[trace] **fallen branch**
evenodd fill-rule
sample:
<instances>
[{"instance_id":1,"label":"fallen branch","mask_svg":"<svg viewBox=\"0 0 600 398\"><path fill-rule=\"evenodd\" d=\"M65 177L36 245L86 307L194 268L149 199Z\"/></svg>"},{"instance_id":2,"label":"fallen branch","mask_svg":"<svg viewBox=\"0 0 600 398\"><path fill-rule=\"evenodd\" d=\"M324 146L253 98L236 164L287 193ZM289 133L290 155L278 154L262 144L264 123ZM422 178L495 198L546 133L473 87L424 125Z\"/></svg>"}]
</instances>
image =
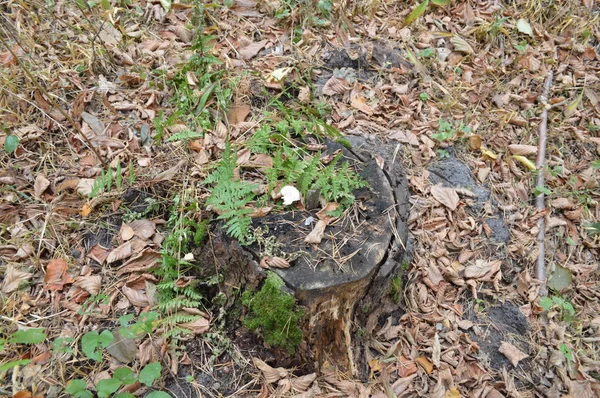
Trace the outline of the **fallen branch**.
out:
<instances>
[{"instance_id":1,"label":"fallen branch","mask_svg":"<svg viewBox=\"0 0 600 398\"><path fill-rule=\"evenodd\" d=\"M536 197L536 210L541 213L545 210L545 198L543 190L545 183L545 178L544 174L547 132L548 110L550 107L548 103L548 99L554 73L550 71L544 85L542 94L540 100L543 106L539 128L538 154L536 161L537 175L536 190L539 194ZM538 220L538 225L539 231L537 236L538 250L538 257L535 272L535 277L543 283L540 287L540 295L544 297L547 293L546 282L545 259L545 217L541 216Z\"/></svg>"}]
</instances>

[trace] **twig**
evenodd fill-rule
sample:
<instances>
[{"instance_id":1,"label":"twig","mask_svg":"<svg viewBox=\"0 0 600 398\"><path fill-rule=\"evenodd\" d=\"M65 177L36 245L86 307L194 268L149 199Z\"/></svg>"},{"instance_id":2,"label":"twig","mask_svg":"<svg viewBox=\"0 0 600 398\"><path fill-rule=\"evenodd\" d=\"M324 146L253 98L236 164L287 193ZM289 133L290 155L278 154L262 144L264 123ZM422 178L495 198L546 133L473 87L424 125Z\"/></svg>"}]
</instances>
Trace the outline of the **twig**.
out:
<instances>
[{"instance_id":1,"label":"twig","mask_svg":"<svg viewBox=\"0 0 600 398\"><path fill-rule=\"evenodd\" d=\"M543 190L545 183L544 171L547 136L548 111L549 107L548 100L554 72L550 71L545 81L542 94L540 98L543 108L539 130L538 153L536 162L537 174L536 188L539 193L536 197L536 208L539 213L545 210L545 198ZM545 259L545 217L541 216L538 220L538 225L539 231L537 236L538 250L539 249L535 273L536 278L543 284L540 287L540 295L544 297L547 293L546 282Z\"/></svg>"},{"instance_id":2,"label":"twig","mask_svg":"<svg viewBox=\"0 0 600 398\"><path fill-rule=\"evenodd\" d=\"M57 104L55 100L49 94L39 83L37 80L23 64L17 55L0 34L0 42L11 54L21 69L29 78L39 91L46 96L51 105L63 115L71 124L76 131L81 135L85 142L87 147L94 153L101 163L104 169L107 167L106 163L97 150L93 146L88 137L83 132L79 126L69 114Z\"/></svg>"}]
</instances>

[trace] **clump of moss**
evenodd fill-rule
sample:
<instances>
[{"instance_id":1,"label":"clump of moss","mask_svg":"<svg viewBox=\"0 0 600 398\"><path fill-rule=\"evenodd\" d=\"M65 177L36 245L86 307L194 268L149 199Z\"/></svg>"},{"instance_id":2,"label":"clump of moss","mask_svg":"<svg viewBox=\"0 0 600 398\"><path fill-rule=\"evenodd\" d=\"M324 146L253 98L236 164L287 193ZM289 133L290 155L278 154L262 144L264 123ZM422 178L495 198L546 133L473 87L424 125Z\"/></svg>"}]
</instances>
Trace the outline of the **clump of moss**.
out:
<instances>
[{"instance_id":1,"label":"clump of moss","mask_svg":"<svg viewBox=\"0 0 600 398\"><path fill-rule=\"evenodd\" d=\"M302 332L298 326L304 310L296 307L294 297L289 293L284 292L281 288L284 284L281 278L273 272L269 272L261 289L255 294L249 290L243 293L242 302L249 310L249 316L244 319L243 323L248 329L261 335L266 343L270 345L284 348L292 355L302 340Z\"/></svg>"}]
</instances>

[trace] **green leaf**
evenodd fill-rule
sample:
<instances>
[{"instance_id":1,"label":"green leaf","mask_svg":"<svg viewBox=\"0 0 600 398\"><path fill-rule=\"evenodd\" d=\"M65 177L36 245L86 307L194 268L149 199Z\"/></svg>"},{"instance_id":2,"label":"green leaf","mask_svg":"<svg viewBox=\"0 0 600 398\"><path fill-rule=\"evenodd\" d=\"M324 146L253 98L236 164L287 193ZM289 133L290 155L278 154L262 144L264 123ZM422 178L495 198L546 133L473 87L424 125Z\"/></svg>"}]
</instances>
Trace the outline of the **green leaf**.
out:
<instances>
[{"instance_id":1,"label":"green leaf","mask_svg":"<svg viewBox=\"0 0 600 398\"><path fill-rule=\"evenodd\" d=\"M416 20L421 16L423 15L426 10L428 5L429 5L429 0L426 0L420 4L414 9L411 12L406 18L403 23L403 26L406 26L410 24Z\"/></svg>"},{"instance_id":2,"label":"green leaf","mask_svg":"<svg viewBox=\"0 0 600 398\"><path fill-rule=\"evenodd\" d=\"M37 344L43 342L46 338L46 334L44 333L42 328L35 328L33 329L21 330L14 332L8 342L14 344Z\"/></svg>"},{"instance_id":3,"label":"green leaf","mask_svg":"<svg viewBox=\"0 0 600 398\"><path fill-rule=\"evenodd\" d=\"M120 380L125 385L134 383L137 379L131 369L127 367L123 367L115 370L113 374L113 378Z\"/></svg>"},{"instance_id":4,"label":"green leaf","mask_svg":"<svg viewBox=\"0 0 600 398\"><path fill-rule=\"evenodd\" d=\"M169 12L171 8L171 0L160 0L160 2L166 13L170 13Z\"/></svg>"},{"instance_id":5,"label":"green leaf","mask_svg":"<svg viewBox=\"0 0 600 398\"><path fill-rule=\"evenodd\" d=\"M17 148L19 143L19 139L17 136L13 135L9 135L5 138L4 147L5 151L9 153L11 153L15 152Z\"/></svg>"},{"instance_id":6,"label":"green leaf","mask_svg":"<svg viewBox=\"0 0 600 398\"><path fill-rule=\"evenodd\" d=\"M536 187L534 190L534 195L537 196L541 195L542 193L546 195L550 195L552 194L551 190L546 187L542 186L543 187Z\"/></svg>"},{"instance_id":7,"label":"green leaf","mask_svg":"<svg viewBox=\"0 0 600 398\"><path fill-rule=\"evenodd\" d=\"M533 37L533 31L531 26L528 22L528 21L522 18L517 21L517 25L516 26L519 32L526 34L532 37Z\"/></svg>"},{"instance_id":8,"label":"green leaf","mask_svg":"<svg viewBox=\"0 0 600 398\"><path fill-rule=\"evenodd\" d=\"M0 365L0 373L7 371L11 369L16 366L19 366L26 365L32 361L28 359L24 360L19 360L8 362L4 364Z\"/></svg>"},{"instance_id":9,"label":"green leaf","mask_svg":"<svg viewBox=\"0 0 600 398\"><path fill-rule=\"evenodd\" d=\"M451 2L451 0L431 0L431 3L437 6L445 6L450 4Z\"/></svg>"},{"instance_id":10,"label":"green leaf","mask_svg":"<svg viewBox=\"0 0 600 398\"><path fill-rule=\"evenodd\" d=\"M417 57L421 57L428 58L433 56L434 54L434 50L430 47L429 47L422 50L418 53L417 52Z\"/></svg>"},{"instance_id":11,"label":"green leaf","mask_svg":"<svg viewBox=\"0 0 600 398\"><path fill-rule=\"evenodd\" d=\"M154 381L160 377L162 368L161 364L158 362L152 362L154 363L147 364L141 371L139 375L139 382L147 386L151 386L154 382Z\"/></svg>"},{"instance_id":12,"label":"green leaf","mask_svg":"<svg viewBox=\"0 0 600 398\"><path fill-rule=\"evenodd\" d=\"M595 169L600 169L600 160L596 160L591 162L591 167Z\"/></svg>"},{"instance_id":13,"label":"green leaf","mask_svg":"<svg viewBox=\"0 0 600 398\"><path fill-rule=\"evenodd\" d=\"M552 309L553 303L553 302L551 298L547 297L541 297L539 301L539 305L546 311L550 310L551 307Z\"/></svg>"},{"instance_id":14,"label":"green leaf","mask_svg":"<svg viewBox=\"0 0 600 398\"><path fill-rule=\"evenodd\" d=\"M576 313L576 312L573 306L570 302L566 301L563 305L563 309L566 310L564 311L571 315L575 315Z\"/></svg>"},{"instance_id":15,"label":"green leaf","mask_svg":"<svg viewBox=\"0 0 600 398\"><path fill-rule=\"evenodd\" d=\"M135 395L132 394L127 392L123 392L125 393L120 393L114 396L114 398L135 398Z\"/></svg>"},{"instance_id":16,"label":"green leaf","mask_svg":"<svg viewBox=\"0 0 600 398\"><path fill-rule=\"evenodd\" d=\"M84 379L75 379L69 381L65 390L66 393L74 395L78 393L87 389L87 385Z\"/></svg>"},{"instance_id":17,"label":"green leaf","mask_svg":"<svg viewBox=\"0 0 600 398\"><path fill-rule=\"evenodd\" d=\"M171 395L161 391L153 391L146 396L146 398L172 398Z\"/></svg>"},{"instance_id":18,"label":"green leaf","mask_svg":"<svg viewBox=\"0 0 600 398\"><path fill-rule=\"evenodd\" d=\"M99 346L103 348L107 347L114 339L113 335L109 330L105 330L100 334L96 331L88 332L82 336L81 342L82 350L87 357L96 361L101 361L102 357L101 353L97 349Z\"/></svg>"},{"instance_id":19,"label":"green leaf","mask_svg":"<svg viewBox=\"0 0 600 398\"><path fill-rule=\"evenodd\" d=\"M99 381L97 385L97 391L98 397L103 398L108 397L115 392L122 386L122 382L115 378L111 378L105 379Z\"/></svg>"},{"instance_id":20,"label":"green leaf","mask_svg":"<svg viewBox=\"0 0 600 398\"><path fill-rule=\"evenodd\" d=\"M583 89L580 94L575 100L565 107L564 112L565 117L569 117L573 115L576 111L582 99L584 93Z\"/></svg>"}]
</instances>

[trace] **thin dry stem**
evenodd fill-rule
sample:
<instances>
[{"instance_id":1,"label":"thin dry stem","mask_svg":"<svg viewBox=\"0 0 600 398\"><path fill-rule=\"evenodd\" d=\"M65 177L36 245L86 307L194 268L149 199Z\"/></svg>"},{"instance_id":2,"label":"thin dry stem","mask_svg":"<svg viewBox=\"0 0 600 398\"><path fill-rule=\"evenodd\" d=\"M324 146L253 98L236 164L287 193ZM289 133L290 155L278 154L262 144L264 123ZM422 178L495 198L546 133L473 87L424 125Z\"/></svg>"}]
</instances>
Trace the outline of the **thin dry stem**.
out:
<instances>
[{"instance_id":1,"label":"thin dry stem","mask_svg":"<svg viewBox=\"0 0 600 398\"><path fill-rule=\"evenodd\" d=\"M538 171L536 186L539 193L536 197L536 208L539 213L545 210L545 196L542 190L545 184L544 168L545 164L547 133L548 109L548 99L554 73L550 71L544 84L543 92L540 98L543 108L539 130L538 154L536 162L537 171ZM540 295L544 296L547 294L546 283L545 258L545 217L539 217L538 222L539 231L537 236L538 250L539 248L535 272L536 278L542 282L540 289Z\"/></svg>"}]
</instances>

